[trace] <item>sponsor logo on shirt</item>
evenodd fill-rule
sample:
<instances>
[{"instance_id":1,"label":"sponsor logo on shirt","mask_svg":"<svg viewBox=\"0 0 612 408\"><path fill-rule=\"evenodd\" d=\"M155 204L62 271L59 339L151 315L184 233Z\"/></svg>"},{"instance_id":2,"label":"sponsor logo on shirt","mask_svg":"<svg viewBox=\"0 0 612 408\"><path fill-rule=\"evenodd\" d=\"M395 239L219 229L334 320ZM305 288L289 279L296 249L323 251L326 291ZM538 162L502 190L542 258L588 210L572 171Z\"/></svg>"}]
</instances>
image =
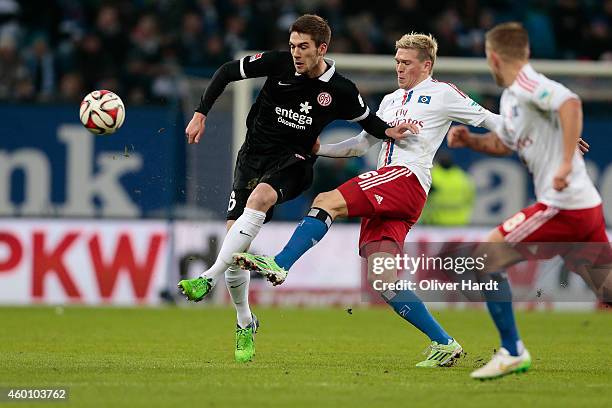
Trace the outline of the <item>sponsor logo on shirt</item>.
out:
<instances>
[{"instance_id":1,"label":"sponsor logo on shirt","mask_svg":"<svg viewBox=\"0 0 612 408\"><path fill-rule=\"evenodd\" d=\"M395 119L387 123L389 126L394 127L400 124L406 123L410 124L414 124L422 128L425 126L423 121L407 117L408 113L409 113L409 109L405 108L400 108L395 111Z\"/></svg>"},{"instance_id":2,"label":"sponsor logo on shirt","mask_svg":"<svg viewBox=\"0 0 612 408\"><path fill-rule=\"evenodd\" d=\"M424 127L424 122L421 120L411 119L413 118L395 117L397 118L392 121L388 122L388 126L394 127L404 123L413 124L414 124L422 128Z\"/></svg>"},{"instance_id":3,"label":"sponsor logo on shirt","mask_svg":"<svg viewBox=\"0 0 612 408\"><path fill-rule=\"evenodd\" d=\"M312 125L313 121L312 117L307 115L295 112L291 109L287 109L279 107L275 107L275 112L278 116L277 121L278 122L286 126L299 130L305 130L307 125ZM308 113L312 107L308 102L300 103L300 112Z\"/></svg>"},{"instance_id":4,"label":"sponsor logo on shirt","mask_svg":"<svg viewBox=\"0 0 612 408\"><path fill-rule=\"evenodd\" d=\"M309 112L312 108L312 106L310 106L308 101L307 101L303 103L300 103L300 112L302 113L309 114Z\"/></svg>"}]
</instances>

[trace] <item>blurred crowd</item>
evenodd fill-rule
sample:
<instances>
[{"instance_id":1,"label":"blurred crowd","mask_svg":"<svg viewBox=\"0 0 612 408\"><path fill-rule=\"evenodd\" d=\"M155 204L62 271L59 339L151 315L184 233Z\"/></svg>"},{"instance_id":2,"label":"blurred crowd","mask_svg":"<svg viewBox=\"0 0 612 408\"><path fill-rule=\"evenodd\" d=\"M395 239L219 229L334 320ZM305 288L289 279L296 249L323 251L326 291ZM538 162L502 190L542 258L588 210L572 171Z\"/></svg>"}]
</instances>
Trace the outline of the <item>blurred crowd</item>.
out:
<instances>
[{"instance_id":1,"label":"blurred crowd","mask_svg":"<svg viewBox=\"0 0 612 408\"><path fill-rule=\"evenodd\" d=\"M384 0L374 5L370 0L44 0L0 0L0 101L78 101L88 89L114 89L132 104L166 100L177 95L176 74L184 73L210 77L216 68L241 49L286 49L288 27L300 14L314 12L328 19L333 31L331 51L341 53L393 53L394 41L404 33L412 31L431 32L439 41L441 56L483 56L483 34L496 23L509 20L522 20L532 36L532 55L537 58L612 60L612 0L538 0L524 1L502 0L426 0Z\"/></svg>"}]
</instances>

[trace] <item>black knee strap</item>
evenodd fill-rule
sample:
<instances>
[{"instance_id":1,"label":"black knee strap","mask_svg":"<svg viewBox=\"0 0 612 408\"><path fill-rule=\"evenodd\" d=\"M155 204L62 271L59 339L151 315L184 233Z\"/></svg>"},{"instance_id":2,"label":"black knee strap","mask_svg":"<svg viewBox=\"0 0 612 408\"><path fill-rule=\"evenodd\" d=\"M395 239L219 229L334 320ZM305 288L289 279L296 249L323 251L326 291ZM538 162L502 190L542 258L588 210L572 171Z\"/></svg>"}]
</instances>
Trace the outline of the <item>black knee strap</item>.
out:
<instances>
[{"instance_id":1,"label":"black knee strap","mask_svg":"<svg viewBox=\"0 0 612 408\"><path fill-rule=\"evenodd\" d=\"M325 223L328 229L329 229L333 221L332 218L328 212L323 209L316 207L312 207L309 211L307 215L308 217L312 217L317 219Z\"/></svg>"}]
</instances>

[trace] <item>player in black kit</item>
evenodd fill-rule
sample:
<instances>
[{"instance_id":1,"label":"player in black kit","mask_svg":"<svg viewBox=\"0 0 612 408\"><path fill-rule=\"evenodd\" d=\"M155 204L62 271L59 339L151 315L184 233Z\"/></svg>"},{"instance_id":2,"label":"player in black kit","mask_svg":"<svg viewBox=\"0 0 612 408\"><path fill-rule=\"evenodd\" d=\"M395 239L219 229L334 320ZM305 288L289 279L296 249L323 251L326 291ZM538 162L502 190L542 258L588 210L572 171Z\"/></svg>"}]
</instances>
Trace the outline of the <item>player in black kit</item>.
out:
<instances>
[{"instance_id":1,"label":"player in black kit","mask_svg":"<svg viewBox=\"0 0 612 408\"><path fill-rule=\"evenodd\" d=\"M315 158L312 150L322 129L331 122L338 119L358 122L367 132L378 138L403 139L406 131L419 133L415 125L405 124L392 128L370 111L352 82L338 73L332 60L324 59L330 41L331 31L326 21L316 15L304 15L296 20L290 28L290 52L282 51L264 52L226 63L217 70L186 130L188 143L198 143L204 131L206 116L216 100L230 82L257 77L268 77L248 115L246 140L238 154L227 214L228 231L215 264L198 278L179 281L178 287L190 301L201 301L225 272L227 286L237 310L236 360L242 362L251 360L254 353L254 335L259 324L248 306L248 292L249 274L232 265L232 254L246 250L264 223L270 219L274 205L296 198L311 185Z\"/></svg>"}]
</instances>

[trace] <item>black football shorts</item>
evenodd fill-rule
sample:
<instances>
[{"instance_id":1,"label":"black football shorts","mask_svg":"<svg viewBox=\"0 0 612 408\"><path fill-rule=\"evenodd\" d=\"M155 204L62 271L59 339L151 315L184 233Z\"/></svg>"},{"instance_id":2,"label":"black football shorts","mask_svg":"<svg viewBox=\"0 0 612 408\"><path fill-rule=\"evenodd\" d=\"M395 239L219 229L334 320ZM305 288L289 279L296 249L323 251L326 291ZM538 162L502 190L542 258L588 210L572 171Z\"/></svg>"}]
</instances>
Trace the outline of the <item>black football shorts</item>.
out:
<instances>
[{"instance_id":1,"label":"black football shorts","mask_svg":"<svg viewBox=\"0 0 612 408\"><path fill-rule=\"evenodd\" d=\"M266 183L273 187L278 195L277 205L290 200L299 196L311 186L313 179L313 167L317 156L295 154L286 154L282 156L274 156L258 155L244 152L242 148L239 153L235 168L233 185L229 200L227 214L227 220L236 220L243 212L250 194L259 183ZM272 217L274 206L267 212L265 222L269 221Z\"/></svg>"}]
</instances>

